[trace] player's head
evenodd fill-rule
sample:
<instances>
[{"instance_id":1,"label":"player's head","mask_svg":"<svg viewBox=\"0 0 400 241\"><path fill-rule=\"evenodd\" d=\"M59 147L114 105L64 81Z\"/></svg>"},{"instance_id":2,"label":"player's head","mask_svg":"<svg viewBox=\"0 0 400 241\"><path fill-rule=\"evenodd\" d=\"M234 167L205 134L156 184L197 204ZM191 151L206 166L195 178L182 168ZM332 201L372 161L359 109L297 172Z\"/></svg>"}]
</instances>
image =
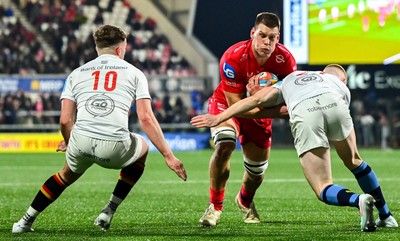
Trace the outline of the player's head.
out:
<instances>
[{"instance_id":1,"label":"player's head","mask_svg":"<svg viewBox=\"0 0 400 241\"><path fill-rule=\"evenodd\" d=\"M127 37L125 32L121 28L111 25L101 25L93 34L94 40L96 45L96 49L99 55L107 53L116 55L122 59L124 58L125 53L127 44L126 39Z\"/></svg>"},{"instance_id":2,"label":"player's head","mask_svg":"<svg viewBox=\"0 0 400 241\"><path fill-rule=\"evenodd\" d=\"M337 64L329 64L324 68L323 72L331 74L338 76L341 81L347 85L347 74L345 70L341 65Z\"/></svg>"},{"instance_id":3,"label":"player's head","mask_svg":"<svg viewBox=\"0 0 400 241\"><path fill-rule=\"evenodd\" d=\"M280 18L276 14L269 12L262 12L258 14L257 14L254 26L254 28L257 28L259 24L263 24L268 27L272 29L276 27L277 27L279 32L280 28Z\"/></svg>"},{"instance_id":4,"label":"player's head","mask_svg":"<svg viewBox=\"0 0 400 241\"><path fill-rule=\"evenodd\" d=\"M268 12L260 12L256 17L255 24L251 31L250 35L253 40L253 49L256 56L265 57L269 57L271 53L275 50L276 43L280 42L279 41L280 33L280 19L276 14Z\"/></svg>"}]
</instances>

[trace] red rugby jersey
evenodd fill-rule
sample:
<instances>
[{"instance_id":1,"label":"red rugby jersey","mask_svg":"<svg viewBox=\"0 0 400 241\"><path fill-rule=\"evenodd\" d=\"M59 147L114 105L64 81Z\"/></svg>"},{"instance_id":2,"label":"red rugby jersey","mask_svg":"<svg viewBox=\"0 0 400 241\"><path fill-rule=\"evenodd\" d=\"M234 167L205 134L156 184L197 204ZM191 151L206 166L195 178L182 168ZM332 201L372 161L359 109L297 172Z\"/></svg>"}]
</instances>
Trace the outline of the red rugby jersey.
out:
<instances>
[{"instance_id":1,"label":"red rugby jersey","mask_svg":"<svg viewBox=\"0 0 400 241\"><path fill-rule=\"evenodd\" d=\"M280 79L282 79L297 69L297 65L295 59L289 51L283 44L277 43L274 51L263 66L259 66L252 51L252 39L239 42L233 45L226 50L221 59L219 68L221 79L220 83L214 92L214 97L225 100L224 91L234 93L246 93L246 86L249 78L261 72L266 71L273 73Z\"/></svg>"}]
</instances>

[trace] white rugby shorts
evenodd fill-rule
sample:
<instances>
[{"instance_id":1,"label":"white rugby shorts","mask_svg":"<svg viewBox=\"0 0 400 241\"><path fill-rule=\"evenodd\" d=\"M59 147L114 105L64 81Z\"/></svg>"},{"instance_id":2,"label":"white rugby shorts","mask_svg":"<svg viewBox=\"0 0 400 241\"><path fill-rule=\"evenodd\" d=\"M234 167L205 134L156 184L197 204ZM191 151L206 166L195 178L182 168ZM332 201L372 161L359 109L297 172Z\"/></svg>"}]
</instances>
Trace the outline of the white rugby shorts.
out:
<instances>
[{"instance_id":1,"label":"white rugby shorts","mask_svg":"<svg viewBox=\"0 0 400 241\"><path fill-rule=\"evenodd\" d=\"M119 141L102 140L78 134L72 130L66 153L66 161L72 171L79 174L84 173L89 167L95 163L105 168L112 169L121 169L136 161L139 157L143 146L142 139L139 135L132 133L131 132L130 139Z\"/></svg>"},{"instance_id":2,"label":"white rugby shorts","mask_svg":"<svg viewBox=\"0 0 400 241\"><path fill-rule=\"evenodd\" d=\"M292 134L294 138L294 143L298 156L312 149L319 147L330 148L329 140L336 141L341 141L348 137L353 127L353 123L348 106L341 97L333 93L326 93L307 99L301 102L294 108L290 114L290 123Z\"/></svg>"}]
</instances>

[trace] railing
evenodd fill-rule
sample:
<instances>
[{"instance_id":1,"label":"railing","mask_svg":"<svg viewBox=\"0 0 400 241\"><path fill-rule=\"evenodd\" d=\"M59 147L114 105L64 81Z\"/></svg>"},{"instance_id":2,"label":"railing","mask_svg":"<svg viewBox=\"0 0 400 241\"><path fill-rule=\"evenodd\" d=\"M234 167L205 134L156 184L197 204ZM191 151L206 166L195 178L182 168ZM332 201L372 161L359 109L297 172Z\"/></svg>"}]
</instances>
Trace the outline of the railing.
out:
<instances>
[{"instance_id":1,"label":"railing","mask_svg":"<svg viewBox=\"0 0 400 241\"><path fill-rule=\"evenodd\" d=\"M0 124L0 132L56 132L60 130L59 124ZM194 127L188 123L160 123L161 128L165 131L178 132L198 132L198 129ZM131 131L138 132L141 130L139 124L131 124L129 127Z\"/></svg>"},{"instance_id":2,"label":"railing","mask_svg":"<svg viewBox=\"0 0 400 241\"><path fill-rule=\"evenodd\" d=\"M54 132L59 131L60 128L58 124L0 124L0 132L27 132L25 131L34 132Z\"/></svg>"}]
</instances>

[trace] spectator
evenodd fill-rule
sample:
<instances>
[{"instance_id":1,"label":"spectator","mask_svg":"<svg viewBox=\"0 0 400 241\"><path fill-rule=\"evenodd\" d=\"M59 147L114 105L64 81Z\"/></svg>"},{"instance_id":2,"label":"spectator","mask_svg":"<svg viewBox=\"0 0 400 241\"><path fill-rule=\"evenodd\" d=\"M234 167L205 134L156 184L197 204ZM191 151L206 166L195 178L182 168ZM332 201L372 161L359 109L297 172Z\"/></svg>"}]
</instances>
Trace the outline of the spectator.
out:
<instances>
[{"instance_id":1,"label":"spectator","mask_svg":"<svg viewBox=\"0 0 400 241\"><path fill-rule=\"evenodd\" d=\"M361 116L360 121L363 137L363 144L365 147L369 147L373 145L374 143L373 124L374 126L375 121L373 117L370 113L365 113L365 114Z\"/></svg>"},{"instance_id":2,"label":"spectator","mask_svg":"<svg viewBox=\"0 0 400 241\"><path fill-rule=\"evenodd\" d=\"M380 111L378 112L379 116L379 123L380 127L381 141L380 145L382 149L388 149L388 140L390 133L390 128L387 116L384 111Z\"/></svg>"}]
</instances>

